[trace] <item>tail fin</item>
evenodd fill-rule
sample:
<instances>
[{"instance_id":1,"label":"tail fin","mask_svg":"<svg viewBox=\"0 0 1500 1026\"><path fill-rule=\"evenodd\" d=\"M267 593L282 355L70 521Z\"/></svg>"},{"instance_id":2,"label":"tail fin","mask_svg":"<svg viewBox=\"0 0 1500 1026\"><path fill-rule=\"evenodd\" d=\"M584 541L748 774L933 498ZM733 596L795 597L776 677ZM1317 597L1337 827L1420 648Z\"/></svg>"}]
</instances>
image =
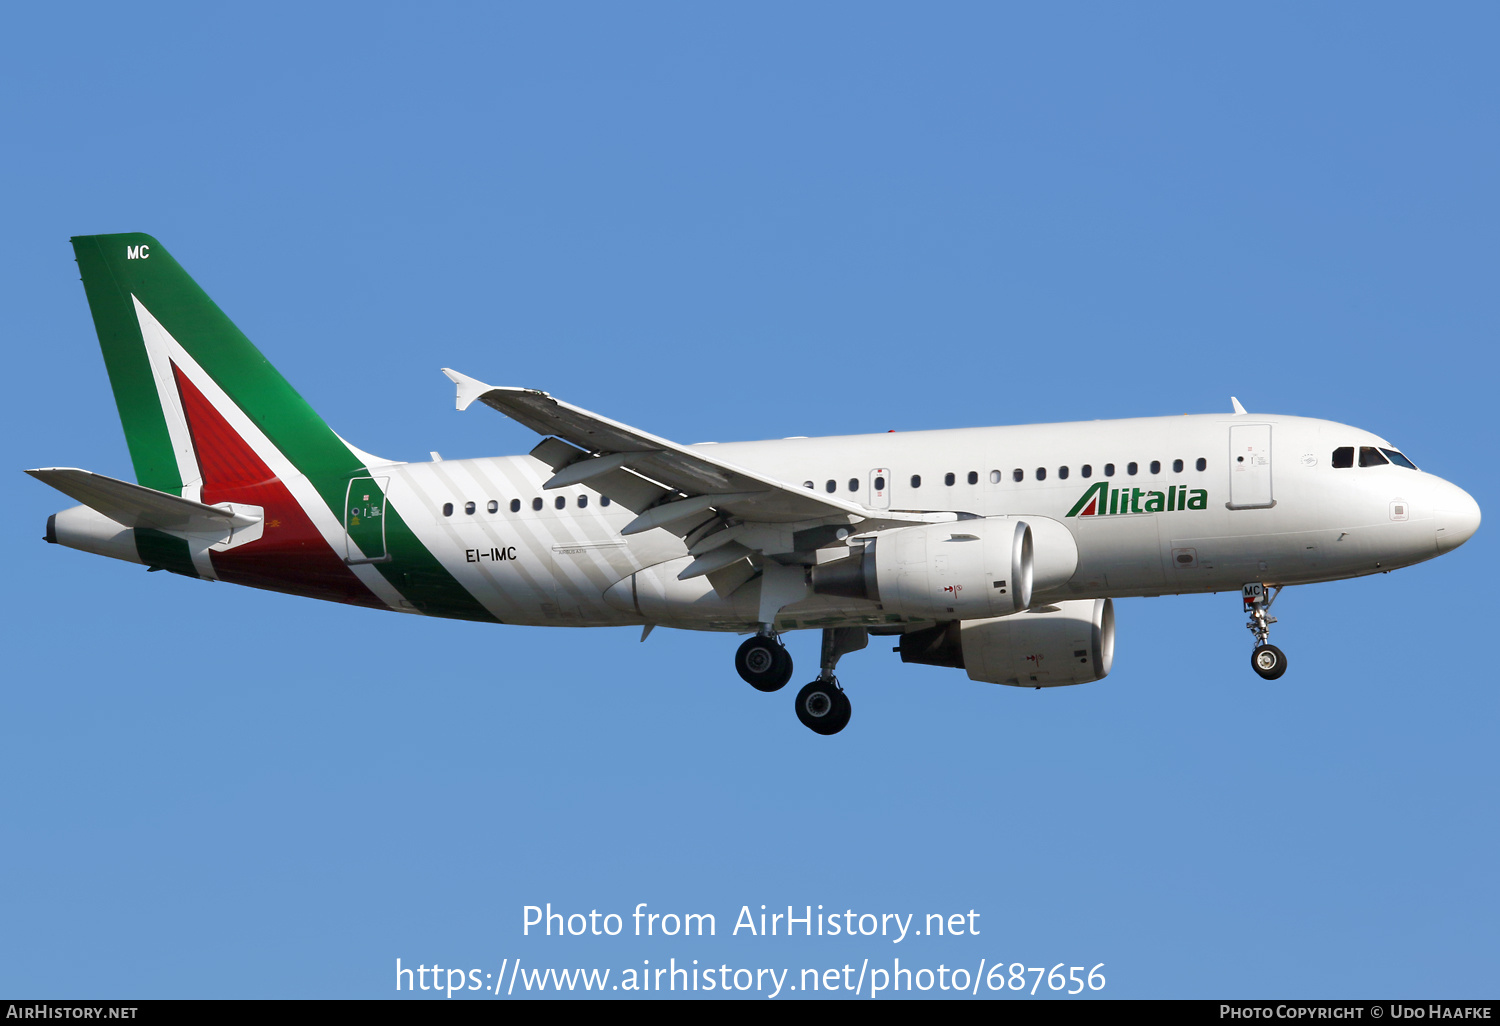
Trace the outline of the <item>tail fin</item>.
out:
<instances>
[{"instance_id":1,"label":"tail fin","mask_svg":"<svg viewBox=\"0 0 1500 1026\"><path fill-rule=\"evenodd\" d=\"M198 504L251 506L264 521L266 535L232 547L141 524L133 530L144 562L178 572L363 604L386 605L370 591L383 585L378 576L349 567L343 553L359 554L343 523L346 493L374 459L353 449L334 433L156 240L144 233L76 237L72 241L139 485Z\"/></svg>"},{"instance_id":2,"label":"tail fin","mask_svg":"<svg viewBox=\"0 0 1500 1026\"><path fill-rule=\"evenodd\" d=\"M185 505L142 494L114 481L99 495L100 481L53 474L49 484L75 486L82 480L105 510L106 524L80 521L70 535L56 519L47 537L92 552L138 559L154 568L339 601L481 620L495 619L422 543L384 493L390 478L370 476L391 463L357 450L335 434L155 239L142 233L75 237L72 241L138 481L145 488L190 501ZM257 519L255 526L219 540L200 532L153 526L140 514L145 503L159 516L206 515L196 505L216 506ZM123 543L112 525L133 532ZM403 598L400 588L411 589L416 600Z\"/></svg>"},{"instance_id":3,"label":"tail fin","mask_svg":"<svg viewBox=\"0 0 1500 1026\"><path fill-rule=\"evenodd\" d=\"M199 501L206 475L221 485L246 484L259 468L237 466L241 449L261 450L248 435L262 435L295 471L308 478L334 510L342 507L344 482L366 462L339 438L154 238L133 233L76 237L72 241L139 484ZM263 452L255 453L279 476L283 470Z\"/></svg>"}]
</instances>

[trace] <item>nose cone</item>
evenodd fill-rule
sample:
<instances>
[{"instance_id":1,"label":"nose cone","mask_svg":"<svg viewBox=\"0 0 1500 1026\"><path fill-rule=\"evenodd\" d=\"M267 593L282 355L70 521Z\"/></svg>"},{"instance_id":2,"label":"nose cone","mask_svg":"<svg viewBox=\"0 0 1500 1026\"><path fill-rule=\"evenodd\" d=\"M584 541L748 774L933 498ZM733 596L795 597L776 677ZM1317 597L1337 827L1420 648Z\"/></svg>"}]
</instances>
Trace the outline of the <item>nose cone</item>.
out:
<instances>
[{"instance_id":1,"label":"nose cone","mask_svg":"<svg viewBox=\"0 0 1500 1026\"><path fill-rule=\"evenodd\" d=\"M1436 498L1435 509L1437 546L1440 552L1450 551L1467 541L1476 531L1481 521L1480 509L1476 501L1459 487L1445 483L1445 487Z\"/></svg>"}]
</instances>

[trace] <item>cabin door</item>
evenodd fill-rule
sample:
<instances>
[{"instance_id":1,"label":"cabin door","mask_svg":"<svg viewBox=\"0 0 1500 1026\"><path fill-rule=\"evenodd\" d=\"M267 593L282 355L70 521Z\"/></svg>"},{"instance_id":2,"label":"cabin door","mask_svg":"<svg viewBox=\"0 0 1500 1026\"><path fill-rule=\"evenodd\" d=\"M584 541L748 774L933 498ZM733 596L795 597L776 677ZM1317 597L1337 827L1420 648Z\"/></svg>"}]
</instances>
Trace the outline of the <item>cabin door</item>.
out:
<instances>
[{"instance_id":1,"label":"cabin door","mask_svg":"<svg viewBox=\"0 0 1500 1026\"><path fill-rule=\"evenodd\" d=\"M1231 509L1268 508L1275 505L1272 488L1272 426L1268 424L1231 425L1229 458L1230 472L1230 499L1228 505Z\"/></svg>"}]
</instances>

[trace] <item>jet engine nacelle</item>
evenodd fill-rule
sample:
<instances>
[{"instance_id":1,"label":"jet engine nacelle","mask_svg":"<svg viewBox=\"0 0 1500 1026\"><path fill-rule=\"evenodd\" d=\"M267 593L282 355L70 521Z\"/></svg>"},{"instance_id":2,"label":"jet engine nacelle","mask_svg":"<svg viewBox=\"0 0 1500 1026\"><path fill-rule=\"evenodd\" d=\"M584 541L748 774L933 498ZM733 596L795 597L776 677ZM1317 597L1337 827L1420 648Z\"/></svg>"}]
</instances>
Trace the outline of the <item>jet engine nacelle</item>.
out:
<instances>
[{"instance_id":1,"label":"jet engine nacelle","mask_svg":"<svg viewBox=\"0 0 1500 1026\"><path fill-rule=\"evenodd\" d=\"M1026 687L1047 687L1086 683L1102 679L1111 671L1114 643L1114 617L1111 599L1065 601L1033 609L1019 615L985 620L952 621L901 635L899 649L902 661L963 668L972 680Z\"/></svg>"},{"instance_id":2,"label":"jet engine nacelle","mask_svg":"<svg viewBox=\"0 0 1500 1026\"><path fill-rule=\"evenodd\" d=\"M1068 529L1046 518L993 517L979 518L896 529L865 540L862 552L812 568L811 579L813 593L874 600L889 612L915 619L966 620L999 617L1021 611L1031 605L1033 591L1047 591L1065 584L1077 567L1077 548Z\"/></svg>"}]
</instances>

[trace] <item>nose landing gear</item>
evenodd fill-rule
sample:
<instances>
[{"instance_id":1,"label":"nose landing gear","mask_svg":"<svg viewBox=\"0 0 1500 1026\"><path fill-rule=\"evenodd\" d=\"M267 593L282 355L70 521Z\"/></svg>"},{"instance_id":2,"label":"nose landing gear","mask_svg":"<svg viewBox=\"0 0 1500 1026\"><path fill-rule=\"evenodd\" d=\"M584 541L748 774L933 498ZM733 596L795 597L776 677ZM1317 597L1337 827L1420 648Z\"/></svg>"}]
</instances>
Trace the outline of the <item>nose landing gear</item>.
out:
<instances>
[{"instance_id":1,"label":"nose landing gear","mask_svg":"<svg viewBox=\"0 0 1500 1026\"><path fill-rule=\"evenodd\" d=\"M1252 652L1251 663L1253 670L1264 679L1273 680L1283 675L1287 667L1287 658L1281 650L1268 642L1270 624L1277 622L1276 618L1269 615L1269 608L1281 591L1279 586L1268 594L1267 587L1259 582L1246 583L1242 588L1243 607L1249 616L1247 627L1256 637L1256 646Z\"/></svg>"}]
</instances>

